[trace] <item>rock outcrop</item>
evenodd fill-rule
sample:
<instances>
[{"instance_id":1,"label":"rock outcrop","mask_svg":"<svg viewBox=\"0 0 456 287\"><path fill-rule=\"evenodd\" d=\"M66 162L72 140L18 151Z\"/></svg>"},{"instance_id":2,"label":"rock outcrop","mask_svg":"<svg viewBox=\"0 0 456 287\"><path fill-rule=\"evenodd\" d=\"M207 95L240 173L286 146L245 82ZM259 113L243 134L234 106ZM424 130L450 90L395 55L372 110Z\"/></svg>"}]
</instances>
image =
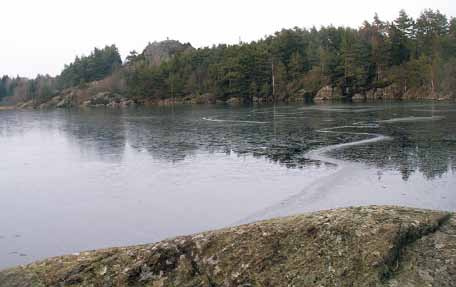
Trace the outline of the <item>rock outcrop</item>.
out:
<instances>
[{"instance_id":1,"label":"rock outcrop","mask_svg":"<svg viewBox=\"0 0 456 287\"><path fill-rule=\"evenodd\" d=\"M354 102L362 102L366 100L366 96L365 94L357 93L358 94L352 95L354 96L350 99Z\"/></svg>"},{"instance_id":2,"label":"rock outcrop","mask_svg":"<svg viewBox=\"0 0 456 287\"><path fill-rule=\"evenodd\" d=\"M127 107L135 106L135 102L119 94L110 92L100 92L93 95L89 95L82 93L77 89L68 89L58 95L53 97L49 100L45 102L38 105L34 104L32 101L26 102L18 106L19 109L27 109L36 108L40 109L61 108L96 107L126 108Z\"/></svg>"},{"instance_id":3,"label":"rock outcrop","mask_svg":"<svg viewBox=\"0 0 456 287\"><path fill-rule=\"evenodd\" d=\"M454 95L450 94L437 93L432 91L433 90L427 90L423 88L417 88L413 89L410 89L405 92L400 99L405 100L434 100L445 101L449 101L453 98L454 100Z\"/></svg>"},{"instance_id":4,"label":"rock outcrop","mask_svg":"<svg viewBox=\"0 0 456 287\"><path fill-rule=\"evenodd\" d=\"M359 92L352 94L350 99L354 102L375 101L413 100L426 100L451 101L455 95L450 93L446 94L434 92L423 88L408 89L406 90L395 83L386 86L374 88L363 92ZM344 99L341 88L326 86L319 90L313 100L316 102L330 101Z\"/></svg>"},{"instance_id":5,"label":"rock outcrop","mask_svg":"<svg viewBox=\"0 0 456 287\"><path fill-rule=\"evenodd\" d=\"M338 87L332 87L328 85L324 87L319 90L314 98L314 101L319 102L325 101L338 100L343 98L342 90Z\"/></svg>"},{"instance_id":6,"label":"rock outcrop","mask_svg":"<svg viewBox=\"0 0 456 287\"><path fill-rule=\"evenodd\" d=\"M392 84L383 88L378 88L371 90L366 93L367 100L400 100L402 95L402 92L400 88L396 85Z\"/></svg>"},{"instance_id":7,"label":"rock outcrop","mask_svg":"<svg viewBox=\"0 0 456 287\"><path fill-rule=\"evenodd\" d=\"M115 108L124 107L134 106L135 104L133 101L123 97L122 95L114 93L108 92L100 92L86 100L82 104L83 107L111 107Z\"/></svg>"},{"instance_id":8,"label":"rock outcrop","mask_svg":"<svg viewBox=\"0 0 456 287\"><path fill-rule=\"evenodd\" d=\"M450 213L408 208L373 206L365 207L340 209L276 219L188 236L179 237L153 244L86 252L74 255L53 258L0 272L0 286L150 286L456 286L456 220Z\"/></svg>"},{"instance_id":9,"label":"rock outcrop","mask_svg":"<svg viewBox=\"0 0 456 287\"><path fill-rule=\"evenodd\" d=\"M239 105L243 103L242 99L239 97L230 97L226 102L227 104L232 105Z\"/></svg>"},{"instance_id":10,"label":"rock outcrop","mask_svg":"<svg viewBox=\"0 0 456 287\"><path fill-rule=\"evenodd\" d=\"M163 62L170 60L175 54L182 52L193 50L193 47L189 44L183 44L178 41L174 40L165 40L165 41L149 43L144 50L143 54L146 60L150 66L159 66Z\"/></svg>"}]
</instances>

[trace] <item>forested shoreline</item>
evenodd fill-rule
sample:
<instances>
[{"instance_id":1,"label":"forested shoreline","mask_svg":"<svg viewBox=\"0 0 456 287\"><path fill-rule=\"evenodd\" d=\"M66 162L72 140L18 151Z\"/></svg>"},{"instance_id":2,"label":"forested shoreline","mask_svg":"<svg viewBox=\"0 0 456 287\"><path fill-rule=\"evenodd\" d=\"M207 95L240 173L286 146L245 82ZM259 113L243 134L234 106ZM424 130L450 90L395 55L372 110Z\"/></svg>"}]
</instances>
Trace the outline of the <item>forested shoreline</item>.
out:
<instances>
[{"instance_id":1,"label":"forested shoreline","mask_svg":"<svg viewBox=\"0 0 456 287\"><path fill-rule=\"evenodd\" d=\"M106 104L112 101L132 103L147 103L168 101L215 102L235 101L244 103L261 102L278 102L302 100L365 99L456 99L456 19L447 17L438 11L426 10L415 20L402 10L395 20L384 21L375 15L372 21L366 21L357 29L345 27L298 28L284 29L258 41L233 45L221 44L217 46L194 49L189 43L184 44L173 40L151 43L140 53L132 51L123 62L116 45L94 50L89 56L76 57L75 61L65 66L61 74L56 77L38 75L35 79L2 77L0 83L0 100L5 104L29 103L29 106L37 107L53 100L56 105L65 101L61 106L90 105Z\"/></svg>"}]
</instances>

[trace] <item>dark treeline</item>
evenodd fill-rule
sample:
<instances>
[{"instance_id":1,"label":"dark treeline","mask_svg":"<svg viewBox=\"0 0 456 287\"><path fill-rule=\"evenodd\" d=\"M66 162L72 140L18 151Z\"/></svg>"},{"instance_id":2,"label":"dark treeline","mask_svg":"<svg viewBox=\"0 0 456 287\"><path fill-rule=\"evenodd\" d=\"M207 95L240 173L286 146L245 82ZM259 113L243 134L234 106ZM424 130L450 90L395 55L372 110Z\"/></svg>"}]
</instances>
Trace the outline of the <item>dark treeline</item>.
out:
<instances>
[{"instance_id":1,"label":"dark treeline","mask_svg":"<svg viewBox=\"0 0 456 287\"><path fill-rule=\"evenodd\" d=\"M188 44L181 44L176 41L166 41L150 45L141 53L131 52L123 66L118 50L114 45L94 50L88 57L76 57L74 62L66 66L59 77L40 76L30 81L20 78L3 77L0 83L0 97L14 96L22 100L50 97L65 88L80 86L86 83L103 79L117 70L127 84L123 91L126 97L141 100L157 100L206 94L223 101L233 97L249 102L260 99L266 101L285 101L296 96L313 97L323 86L337 87L346 97L393 85L404 94L410 91L433 94L438 93L455 97L456 85L456 18L449 19L438 11L424 10L417 19L413 19L403 10L392 22L383 21L376 15L371 22L366 21L357 29L332 26L307 29L285 29L259 41L194 49ZM167 49L166 45L171 44L172 48Z\"/></svg>"},{"instance_id":2,"label":"dark treeline","mask_svg":"<svg viewBox=\"0 0 456 287\"><path fill-rule=\"evenodd\" d=\"M101 49L95 48L93 52L88 56L76 57L74 62L65 66L60 75L55 78L48 76L38 75L36 78L31 80L19 77L13 78L6 76L2 77L0 83L0 100L5 97L11 97L13 102L22 101L33 100L39 103L44 101L57 94L62 90L66 88L73 87L90 82L100 80L108 76L121 67L122 63L121 57L116 46L112 45Z\"/></svg>"},{"instance_id":3,"label":"dark treeline","mask_svg":"<svg viewBox=\"0 0 456 287\"><path fill-rule=\"evenodd\" d=\"M371 23L366 21L359 29L329 26L318 29L302 29L298 28L283 30L260 41L235 45L222 45L177 54L173 59L158 66L150 66L142 55L129 57L129 61L134 63L134 68L127 73L127 81L130 95L141 98L149 97L162 99L197 94L212 93L217 99L225 100L231 97L242 97L244 101L252 101L255 97L271 100L285 100L298 94L315 95L319 89L325 86L340 87L346 97L373 89L385 87L394 83L404 90L417 89L432 93L439 92L448 93L456 89L456 19L449 19L438 11L425 10L418 19L414 20L401 10L398 18L391 22L384 22L376 15Z\"/></svg>"},{"instance_id":4,"label":"dark treeline","mask_svg":"<svg viewBox=\"0 0 456 287\"><path fill-rule=\"evenodd\" d=\"M111 74L122 65L121 57L117 48L114 44L110 46L107 46L103 49L99 49L95 48L93 52L89 56L83 57L77 57L73 63L66 65L59 78L59 85L64 88L74 86L88 82L100 80Z\"/></svg>"}]
</instances>

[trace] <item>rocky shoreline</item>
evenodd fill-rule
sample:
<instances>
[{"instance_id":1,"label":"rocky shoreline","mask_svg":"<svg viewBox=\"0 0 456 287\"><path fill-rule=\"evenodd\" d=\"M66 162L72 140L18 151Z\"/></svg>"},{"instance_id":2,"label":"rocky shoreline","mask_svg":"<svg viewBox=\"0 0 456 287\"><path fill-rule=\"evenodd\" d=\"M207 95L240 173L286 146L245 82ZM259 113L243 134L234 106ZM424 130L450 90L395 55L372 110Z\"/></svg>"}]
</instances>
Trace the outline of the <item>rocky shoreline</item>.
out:
<instances>
[{"instance_id":1,"label":"rocky shoreline","mask_svg":"<svg viewBox=\"0 0 456 287\"><path fill-rule=\"evenodd\" d=\"M383 100L418 100L449 101L453 98L453 94L440 94L423 88L419 89L411 89L404 91L396 84L392 84L381 88L376 88L362 92L356 93L349 99L354 102L376 101ZM317 102L340 100L346 99L341 88L329 86L326 86L319 90L313 100Z\"/></svg>"},{"instance_id":2,"label":"rocky shoreline","mask_svg":"<svg viewBox=\"0 0 456 287\"><path fill-rule=\"evenodd\" d=\"M185 97L178 98L156 99L131 99L120 93L109 91L104 91L93 93L83 89L72 88L66 90L46 101L37 103L31 100L30 101L18 103L14 108L23 109L39 109L62 108L83 108L94 107L125 108L137 106L166 106L178 104L227 104L231 105L248 104L252 103L257 104L272 103L272 98L267 99L253 97L249 103L243 103L242 97L232 97L224 101L217 100L215 96L209 93L200 95L189 95ZM404 93L398 89L395 85L391 85L384 88L379 88L356 94L351 97L344 96L341 89L336 87L326 86L322 88L313 97L305 91L279 101L284 103L301 102L312 102L319 103L343 101L360 102L399 101L421 100L426 101L452 101L452 95L439 95L430 91L418 90L409 90Z\"/></svg>"},{"instance_id":3,"label":"rocky shoreline","mask_svg":"<svg viewBox=\"0 0 456 287\"><path fill-rule=\"evenodd\" d=\"M455 286L456 278L456 219L452 213L390 206L371 206L331 210L281 218L166 240L157 243L138 246L106 249L53 258L0 272L0 286L186 286Z\"/></svg>"}]
</instances>

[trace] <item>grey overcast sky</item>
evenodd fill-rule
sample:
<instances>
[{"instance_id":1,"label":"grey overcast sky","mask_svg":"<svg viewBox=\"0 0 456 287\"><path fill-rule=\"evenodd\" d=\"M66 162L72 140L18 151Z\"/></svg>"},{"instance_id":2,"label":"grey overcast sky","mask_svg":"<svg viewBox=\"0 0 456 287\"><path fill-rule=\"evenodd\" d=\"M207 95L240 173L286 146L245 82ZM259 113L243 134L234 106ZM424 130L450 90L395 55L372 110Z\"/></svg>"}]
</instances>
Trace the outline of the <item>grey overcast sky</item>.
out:
<instances>
[{"instance_id":1,"label":"grey overcast sky","mask_svg":"<svg viewBox=\"0 0 456 287\"><path fill-rule=\"evenodd\" d=\"M438 9L449 17L456 16L456 0L385 0L379 1L357 0L314 0L310 1L288 0L275 1L261 0L163 0L157 1L131 0L5 0L1 2L0 31L0 74L17 75L35 77L37 73L54 75L59 74L65 63L71 62L76 55L87 55L95 47L101 47L107 44L116 44L124 58L131 50L141 51L148 42L158 41L169 38L191 43L195 47L207 46L220 43L236 43L240 40L245 41L256 40L283 28L320 26L330 24L356 27L360 26L363 20L371 20L376 11L382 20L393 20L400 9L404 9L415 18L426 8Z\"/></svg>"}]
</instances>

